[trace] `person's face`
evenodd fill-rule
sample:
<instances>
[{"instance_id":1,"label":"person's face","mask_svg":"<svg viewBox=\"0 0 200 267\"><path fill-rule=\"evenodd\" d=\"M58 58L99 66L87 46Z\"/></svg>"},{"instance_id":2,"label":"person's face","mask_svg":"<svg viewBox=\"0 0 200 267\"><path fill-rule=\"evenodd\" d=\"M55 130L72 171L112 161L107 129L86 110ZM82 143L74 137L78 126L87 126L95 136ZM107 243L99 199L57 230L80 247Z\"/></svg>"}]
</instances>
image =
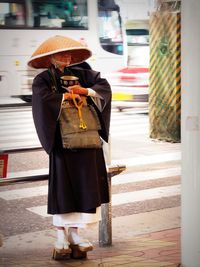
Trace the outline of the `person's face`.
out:
<instances>
[{"instance_id":1,"label":"person's face","mask_svg":"<svg viewBox=\"0 0 200 267\"><path fill-rule=\"evenodd\" d=\"M58 68L62 71L63 71L66 66L70 65L71 61L71 54L69 53L63 52L59 52L61 53L57 53L52 56L52 63Z\"/></svg>"}]
</instances>

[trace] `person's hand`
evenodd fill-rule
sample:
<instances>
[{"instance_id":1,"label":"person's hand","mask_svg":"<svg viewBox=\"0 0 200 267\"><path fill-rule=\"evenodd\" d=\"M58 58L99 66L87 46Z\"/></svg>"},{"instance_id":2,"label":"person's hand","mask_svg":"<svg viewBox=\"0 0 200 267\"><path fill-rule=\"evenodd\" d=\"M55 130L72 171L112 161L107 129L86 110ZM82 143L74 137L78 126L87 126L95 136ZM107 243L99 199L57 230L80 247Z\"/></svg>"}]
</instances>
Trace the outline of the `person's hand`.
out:
<instances>
[{"instance_id":1,"label":"person's hand","mask_svg":"<svg viewBox=\"0 0 200 267\"><path fill-rule=\"evenodd\" d=\"M69 91L73 91L74 94L83 95L87 95L88 93L88 89L85 88L80 86L81 85L72 85L74 86L69 86L68 89Z\"/></svg>"},{"instance_id":2,"label":"person's hand","mask_svg":"<svg viewBox=\"0 0 200 267\"><path fill-rule=\"evenodd\" d=\"M72 95L71 93L64 93L64 100L73 100ZM78 102L81 101L81 98L79 94L73 94L75 98Z\"/></svg>"}]
</instances>

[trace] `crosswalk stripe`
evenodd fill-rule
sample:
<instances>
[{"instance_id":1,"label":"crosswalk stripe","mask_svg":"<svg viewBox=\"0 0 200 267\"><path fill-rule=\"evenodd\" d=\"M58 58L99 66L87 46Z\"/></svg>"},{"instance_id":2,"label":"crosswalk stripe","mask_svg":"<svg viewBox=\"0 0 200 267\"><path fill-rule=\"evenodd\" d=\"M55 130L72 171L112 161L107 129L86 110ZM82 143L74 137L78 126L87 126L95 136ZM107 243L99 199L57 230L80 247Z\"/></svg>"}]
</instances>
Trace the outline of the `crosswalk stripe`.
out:
<instances>
[{"instance_id":1,"label":"crosswalk stripe","mask_svg":"<svg viewBox=\"0 0 200 267\"><path fill-rule=\"evenodd\" d=\"M111 125L124 124L126 124L132 122L136 124L136 123L139 124L147 124L149 121L148 116L147 118L143 118L132 116L128 117L124 117L120 116L122 117L113 117L111 120Z\"/></svg>"},{"instance_id":2,"label":"crosswalk stripe","mask_svg":"<svg viewBox=\"0 0 200 267\"><path fill-rule=\"evenodd\" d=\"M15 144L14 147L14 149L21 149L25 147L26 149L30 148L31 149L36 147L37 148L41 146L39 140L37 139L34 140L32 137L31 139L18 141L14 140ZM11 150L13 149L13 144L13 140L9 140L7 141L9 142L3 142L3 146L1 146L1 149L2 151ZM10 141L11 141L12 141L11 143Z\"/></svg>"},{"instance_id":3,"label":"crosswalk stripe","mask_svg":"<svg viewBox=\"0 0 200 267\"><path fill-rule=\"evenodd\" d=\"M154 188L144 190L128 192L125 193L115 194L112 195L112 204L113 206L118 205L130 203L134 203L135 202L148 200L161 198L164 197L168 197L178 195L180 195L180 185L172 185L174 186L169 186Z\"/></svg>"},{"instance_id":4,"label":"crosswalk stripe","mask_svg":"<svg viewBox=\"0 0 200 267\"><path fill-rule=\"evenodd\" d=\"M43 195L47 195L48 189L47 185L42 186L33 187L29 188L17 189L6 191L0 192L0 198L4 199L5 200L13 200L26 198L42 196Z\"/></svg>"},{"instance_id":5,"label":"crosswalk stripe","mask_svg":"<svg viewBox=\"0 0 200 267\"><path fill-rule=\"evenodd\" d=\"M172 186L162 187L137 191L115 194L112 195L112 206L114 206L131 203L132 204L136 202L162 198L165 197L170 197L180 195L180 191L181 191L180 185L174 185ZM27 210L43 217L48 217L52 215L47 214L47 205L41 205L43 206L39 206L27 208Z\"/></svg>"},{"instance_id":6,"label":"crosswalk stripe","mask_svg":"<svg viewBox=\"0 0 200 267\"><path fill-rule=\"evenodd\" d=\"M12 113L4 113L0 120L1 121L3 121L7 119L19 119L18 116L18 112L14 112ZM23 114L23 119L27 119L32 118L32 114L29 110L29 112L25 112L21 113Z\"/></svg>"},{"instance_id":7,"label":"crosswalk stripe","mask_svg":"<svg viewBox=\"0 0 200 267\"><path fill-rule=\"evenodd\" d=\"M124 137L138 135L144 134L148 134L149 130L149 125L147 121L140 120L139 118L136 120L131 119L127 120L123 118L119 119L121 120L115 120L111 121L111 125L110 130L111 137ZM136 127L137 124L137 129Z\"/></svg>"},{"instance_id":8,"label":"crosswalk stripe","mask_svg":"<svg viewBox=\"0 0 200 267\"><path fill-rule=\"evenodd\" d=\"M118 177L112 179L112 185L117 185L130 183L153 180L158 179L162 179L171 177L178 176L181 174L181 168L168 168L170 169L165 169L149 171L139 172L134 172L126 174L121 174L117 176Z\"/></svg>"},{"instance_id":9,"label":"crosswalk stripe","mask_svg":"<svg viewBox=\"0 0 200 267\"><path fill-rule=\"evenodd\" d=\"M50 217L53 215L47 214L47 205L44 205L40 206L27 208L25 209L36 214L42 217Z\"/></svg>"},{"instance_id":10,"label":"crosswalk stripe","mask_svg":"<svg viewBox=\"0 0 200 267\"><path fill-rule=\"evenodd\" d=\"M121 124L113 125L115 126L111 125L111 131L120 130L118 129L123 129L123 131L129 130L129 131L133 130L134 132L136 129L135 124L133 123L128 123L130 124L126 124L122 126ZM148 124L137 124L137 129L143 129L148 128Z\"/></svg>"},{"instance_id":11,"label":"crosswalk stripe","mask_svg":"<svg viewBox=\"0 0 200 267\"><path fill-rule=\"evenodd\" d=\"M18 110L23 111L31 111L32 107L31 109L31 106L22 106L24 107L20 106L22 107L17 106L15 107L11 107L13 108L7 107L2 108L4 109L0 109L0 113L4 112L11 113L15 112L16 111L20 111ZM16 100L15 99L14 103L17 104Z\"/></svg>"},{"instance_id":12,"label":"crosswalk stripe","mask_svg":"<svg viewBox=\"0 0 200 267\"><path fill-rule=\"evenodd\" d=\"M47 168L44 168L40 169L26 170L24 171L10 172L7 174L7 178L16 178L23 177L21 178L26 177L32 177L40 175L47 175L49 171L49 169Z\"/></svg>"},{"instance_id":13,"label":"crosswalk stripe","mask_svg":"<svg viewBox=\"0 0 200 267\"><path fill-rule=\"evenodd\" d=\"M35 131L35 128L32 122L28 122L27 124L26 122L26 128L25 128L20 127L19 129L17 124L17 128L15 124L3 125L0 123L1 127L1 133L2 133L6 134L8 130L9 131L13 131L14 130L15 132L19 131L28 130L30 129L31 131ZM21 123L23 126L24 121L22 121Z\"/></svg>"},{"instance_id":14,"label":"crosswalk stripe","mask_svg":"<svg viewBox=\"0 0 200 267\"><path fill-rule=\"evenodd\" d=\"M110 127L113 128L121 126L122 127L131 126L129 125L134 126L135 126L135 128L149 125L149 122L148 121L138 120L140 119L136 120L132 120L130 119L128 120L124 118L122 118L118 120L114 120L113 118L113 121L111 121Z\"/></svg>"},{"instance_id":15,"label":"crosswalk stripe","mask_svg":"<svg viewBox=\"0 0 200 267\"><path fill-rule=\"evenodd\" d=\"M123 122L123 119L121 124L120 122L113 124L115 123L111 123L110 128L112 130L123 128L124 130L124 128L128 128L131 127L135 129L142 128L149 127L149 124L147 123L140 122L140 123L132 121L127 122ZM136 126L137 124L137 128Z\"/></svg>"},{"instance_id":16,"label":"crosswalk stripe","mask_svg":"<svg viewBox=\"0 0 200 267\"><path fill-rule=\"evenodd\" d=\"M112 160L112 164L115 165L126 165L126 167L140 166L143 165L158 163L167 162L172 161L181 160L181 152L176 152L172 153L166 153L158 154L147 156L139 156L131 158L125 158L114 160Z\"/></svg>"},{"instance_id":17,"label":"crosswalk stripe","mask_svg":"<svg viewBox=\"0 0 200 267\"><path fill-rule=\"evenodd\" d=\"M6 136L0 137L0 141L5 142L13 140L15 141L28 140L30 139L32 141L33 139L37 139L37 137L34 133L33 131L32 133L22 134L20 136L16 135L13 135L12 138L8 136Z\"/></svg>"},{"instance_id":18,"label":"crosswalk stripe","mask_svg":"<svg viewBox=\"0 0 200 267\"><path fill-rule=\"evenodd\" d=\"M130 136L139 135L146 133L150 132L149 131L149 129L147 129L143 128L145 129L134 130L130 130L122 132L116 132L118 131L112 132L112 130L110 135L112 137L110 138L115 137L126 137Z\"/></svg>"},{"instance_id":19,"label":"crosswalk stripe","mask_svg":"<svg viewBox=\"0 0 200 267\"><path fill-rule=\"evenodd\" d=\"M33 122L31 118L23 119L22 117L21 119L17 118L16 120L18 121L13 121L13 119L11 120L12 119L8 119L5 121L1 121L0 123L2 126L9 127L11 125L15 127L19 127L21 125L26 124L30 124L30 122L33 126Z\"/></svg>"}]
</instances>

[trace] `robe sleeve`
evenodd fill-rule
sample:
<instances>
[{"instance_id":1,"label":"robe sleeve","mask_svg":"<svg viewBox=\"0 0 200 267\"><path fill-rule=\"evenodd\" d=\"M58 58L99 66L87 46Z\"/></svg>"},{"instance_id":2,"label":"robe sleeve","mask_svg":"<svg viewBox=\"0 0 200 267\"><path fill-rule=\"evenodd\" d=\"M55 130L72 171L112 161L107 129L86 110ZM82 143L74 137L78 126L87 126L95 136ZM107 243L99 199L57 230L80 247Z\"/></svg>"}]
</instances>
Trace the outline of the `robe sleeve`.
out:
<instances>
[{"instance_id":1,"label":"robe sleeve","mask_svg":"<svg viewBox=\"0 0 200 267\"><path fill-rule=\"evenodd\" d=\"M52 151L54 143L56 127L57 124L61 106L63 94L61 93L54 93L51 88L51 83L49 75L47 71L46 71L36 76L33 82L32 88L33 92L32 99L32 110L33 118L36 130L41 144L44 149L48 154Z\"/></svg>"}]
</instances>

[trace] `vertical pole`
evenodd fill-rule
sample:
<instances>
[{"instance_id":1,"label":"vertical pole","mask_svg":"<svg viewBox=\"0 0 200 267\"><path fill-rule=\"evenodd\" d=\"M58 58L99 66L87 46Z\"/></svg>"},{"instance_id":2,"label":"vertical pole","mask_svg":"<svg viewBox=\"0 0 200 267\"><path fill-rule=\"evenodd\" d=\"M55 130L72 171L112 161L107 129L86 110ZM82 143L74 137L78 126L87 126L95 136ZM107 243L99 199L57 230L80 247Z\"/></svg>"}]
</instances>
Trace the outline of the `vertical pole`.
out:
<instances>
[{"instance_id":1,"label":"vertical pole","mask_svg":"<svg viewBox=\"0 0 200 267\"><path fill-rule=\"evenodd\" d=\"M111 175L112 174L108 173L108 178L109 192L110 202L105 204L102 204L101 209L101 213L102 219L99 224L99 246L102 247L107 246L111 246L112 244L112 213L111 194Z\"/></svg>"},{"instance_id":2,"label":"vertical pole","mask_svg":"<svg viewBox=\"0 0 200 267\"><path fill-rule=\"evenodd\" d=\"M181 119L182 149L182 216L181 235L182 233L181 244L182 266L187 267L200 267L200 210L199 206L200 202L200 30L199 32L200 18L199 14L200 6L200 0L182 0L182 6L181 10L182 14L182 35L182 45L181 43L182 51L182 117Z\"/></svg>"},{"instance_id":3,"label":"vertical pole","mask_svg":"<svg viewBox=\"0 0 200 267\"><path fill-rule=\"evenodd\" d=\"M102 247L107 246L111 246L112 244L112 207L111 200L112 196L111 187L111 181L112 175L108 170L107 177L108 181L109 197L110 200L109 203L103 204L101 206L101 215L102 219L99 223L99 246ZM109 142L107 143L104 142L103 145L103 150L106 163L106 164L108 167L111 163L111 139L109 136Z\"/></svg>"}]
</instances>

